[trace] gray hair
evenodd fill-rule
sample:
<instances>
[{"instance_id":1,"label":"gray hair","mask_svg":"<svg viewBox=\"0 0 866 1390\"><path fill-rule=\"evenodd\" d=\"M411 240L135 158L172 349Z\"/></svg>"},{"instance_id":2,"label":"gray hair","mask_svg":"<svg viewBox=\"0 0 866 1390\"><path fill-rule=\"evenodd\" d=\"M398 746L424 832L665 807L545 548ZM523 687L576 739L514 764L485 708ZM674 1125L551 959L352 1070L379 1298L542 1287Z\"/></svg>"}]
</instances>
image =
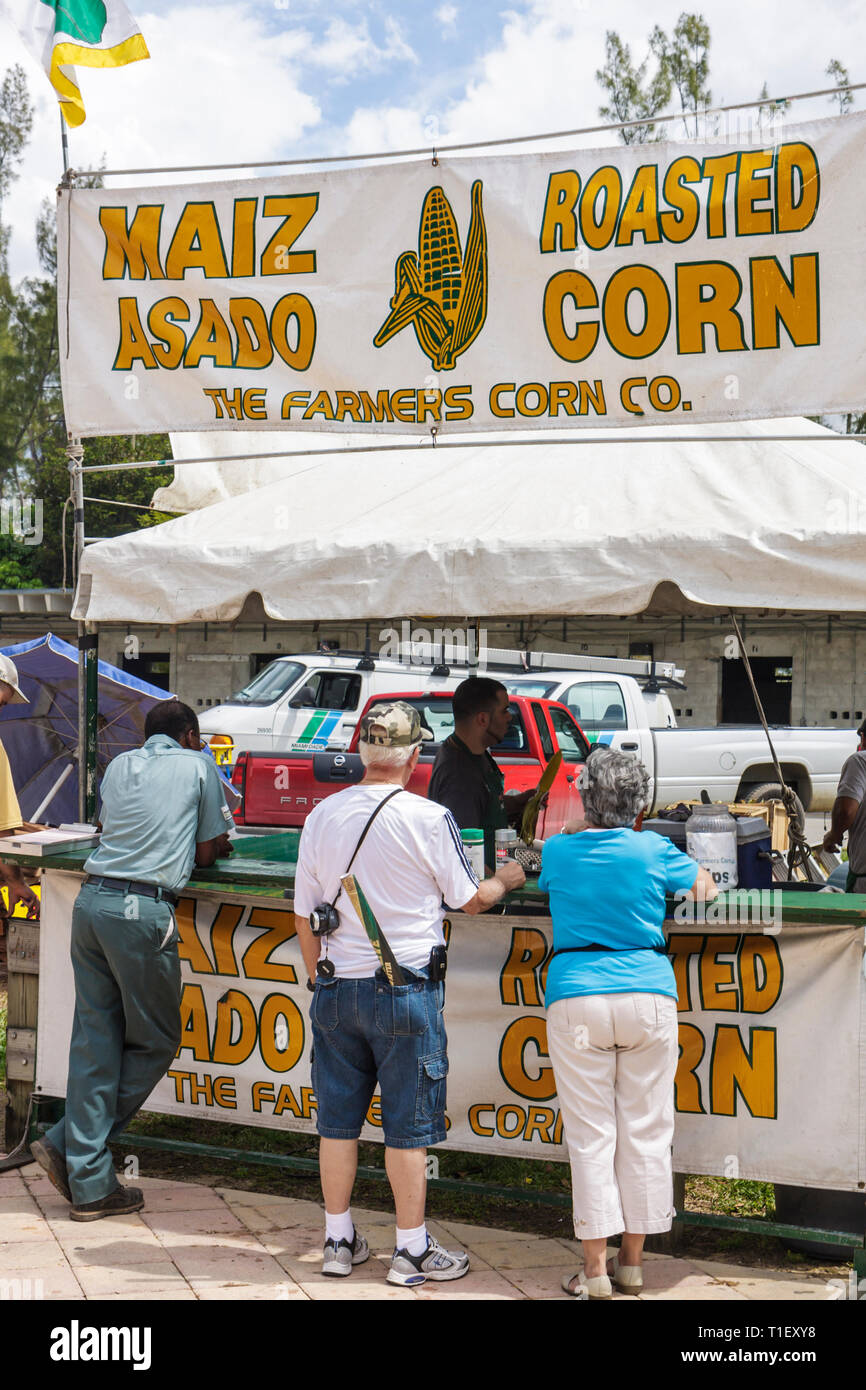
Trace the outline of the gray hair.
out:
<instances>
[{"instance_id":1,"label":"gray hair","mask_svg":"<svg viewBox=\"0 0 866 1390\"><path fill-rule=\"evenodd\" d=\"M638 815L649 803L649 779L645 766L640 760L612 749L595 747L578 777L578 786L581 792L587 821L600 828L614 828L632 826Z\"/></svg>"},{"instance_id":2,"label":"gray hair","mask_svg":"<svg viewBox=\"0 0 866 1390\"><path fill-rule=\"evenodd\" d=\"M362 763L366 768L372 765L396 768L404 767L419 744L390 746L359 741L358 748Z\"/></svg>"}]
</instances>

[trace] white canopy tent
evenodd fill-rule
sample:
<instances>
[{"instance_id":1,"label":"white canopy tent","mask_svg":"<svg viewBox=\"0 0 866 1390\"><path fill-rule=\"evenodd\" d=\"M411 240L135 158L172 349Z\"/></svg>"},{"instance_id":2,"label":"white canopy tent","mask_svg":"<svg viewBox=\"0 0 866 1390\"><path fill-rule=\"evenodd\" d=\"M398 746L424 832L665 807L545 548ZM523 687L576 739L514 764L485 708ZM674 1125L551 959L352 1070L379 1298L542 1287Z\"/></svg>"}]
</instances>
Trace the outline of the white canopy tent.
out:
<instances>
[{"instance_id":1,"label":"white canopy tent","mask_svg":"<svg viewBox=\"0 0 866 1390\"><path fill-rule=\"evenodd\" d=\"M866 612L866 451L816 424L797 419L629 431L636 443L613 431L584 432L577 444L554 443L549 437L502 447L406 445L395 452L344 453L267 461L273 447L306 449L308 436L270 437L268 449L247 433L220 436L222 452L259 451L252 463L211 465L205 486L226 499L161 525L94 544L85 551L73 615L81 620L171 624L235 619L251 594L260 594L265 614L278 621L357 620L403 616L632 615L646 610L659 586L693 606ZM196 506L197 487L181 468L181 481L158 495L163 505ZM193 456L217 452L210 436L177 436ZM235 468L249 490L230 496ZM780 433L806 436L796 442L772 441Z\"/></svg>"}]
</instances>

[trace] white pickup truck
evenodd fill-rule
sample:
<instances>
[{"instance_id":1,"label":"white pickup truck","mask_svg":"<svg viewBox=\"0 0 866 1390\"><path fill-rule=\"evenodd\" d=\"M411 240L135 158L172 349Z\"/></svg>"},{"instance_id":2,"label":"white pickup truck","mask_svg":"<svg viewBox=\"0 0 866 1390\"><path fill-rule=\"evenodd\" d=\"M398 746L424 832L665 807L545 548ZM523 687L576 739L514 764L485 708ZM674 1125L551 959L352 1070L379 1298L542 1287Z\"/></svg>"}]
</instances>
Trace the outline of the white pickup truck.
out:
<instances>
[{"instance_id":1,"label":"white pickup truck","mask_svg":"<svg viewBox=\"0 0 866 1390\"><path fill-rule=\"evenodd\" d=\"M469 667L465 642L442 646L422 642L401 644L397 656L345 651L295 654L274 659L228 701L207 710L200 718L200 728L220 764L231 765L240 752L311 752L348 748L361 712L374 694L404 691L452 691L469 673L487 674L504 682L524 669L555 672L549 679L576 671L608 672L622 670L633 676L668 681L682 675L672 664L633 660L613 661L603 658L482 648L480 667Z\"/></svg>"},{"instance_id":2,"label":"white pickup truck","mask_svg":"<svg viewBox=\"0 0 866 1390\"><path fill-rule=\"evenodd\" d=\"M669 699L657 681L641 681L627 674L549 670L531 675L503 678L509 692L556 700L567 705L591 743L599 742L641 758L651 778L652 810L683 800L695 800L705 788L714 801L760 801L778 795L778 781L765 734L761 725L678 729ZM799 796L805 810L822 811L832 807L842 765L859 744L856 731L813 727L771 727L771 736L785 780Z\"/></svg>"},{"instance_id":3,"label":"white pickup truck","mask_svg":"<svg viewBox=\"0 0 866 1390\"><path fill-rule=\"evenodd\" d=\"M591 742L601 742L641 757L651 777L653 809L685 799L697 799L704 788L715 800L761 799L769 784L778 783L761 726L678 729L666 688L682 688L682 673L672 663L487 649L481 673L501 680L511 692L562 701L569 707ZM241 751L320 751L347 748L367 699L380 692L452 690L471 671L458 650L434 648L429 644L406 644L398 657L344 652L299 653L275 659L228 702L210 709L200 719L200 727L218 761L229 767ZM784 774L808 810L831 808L843 762L857 747L856 732L806 727L774 729L773 738Z\"/></svg>"}]
</instances>

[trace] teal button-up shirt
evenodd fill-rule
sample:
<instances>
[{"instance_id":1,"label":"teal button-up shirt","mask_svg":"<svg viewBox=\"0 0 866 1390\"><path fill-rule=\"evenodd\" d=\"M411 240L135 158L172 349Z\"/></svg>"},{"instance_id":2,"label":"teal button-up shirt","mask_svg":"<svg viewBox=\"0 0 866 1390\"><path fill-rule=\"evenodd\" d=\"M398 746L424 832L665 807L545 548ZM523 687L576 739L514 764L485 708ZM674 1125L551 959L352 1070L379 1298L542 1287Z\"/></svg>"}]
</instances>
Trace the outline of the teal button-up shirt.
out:
<instances>
[{"instance_id":1,"label":"teal button-up shirt","mask_svg":"<svg viewBox=\"0 0 866 1390\"><path fill-rule=\"evenodd\" d=\"M142 881L177 891L188 881L194 862L196 843L216 838L234 825L214 762L205 754L183 748L167 734L154 734L139 748L118 755L110 762L103 777L101 789L103 830L100 844L86 862L86 872L114 878Z\"/></svg>"}]
</instances>

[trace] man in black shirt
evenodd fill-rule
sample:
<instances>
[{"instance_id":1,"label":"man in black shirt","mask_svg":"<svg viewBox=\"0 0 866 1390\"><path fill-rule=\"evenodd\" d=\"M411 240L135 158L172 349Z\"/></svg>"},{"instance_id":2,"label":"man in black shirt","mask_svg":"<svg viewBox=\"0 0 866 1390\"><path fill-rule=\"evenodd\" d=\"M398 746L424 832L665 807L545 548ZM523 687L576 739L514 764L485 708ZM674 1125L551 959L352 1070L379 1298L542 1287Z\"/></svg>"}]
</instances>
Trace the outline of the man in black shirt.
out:
<instances>
[{"instance_id":1,"label":"man in black shirt","mask_svg":"<svg viewBox=\"0 0 866 1390\"><path fill-rule=\"evenodd\" d=\"M495 871L495 830L507 827L519 817L535 789L504 794L504 776L488 750L505 739L511 722L508 692L499 681L482 677L470 677L459 685L453 697L455 731L441 746L436 758L428 790L428 797L447 807L461 829L475 828L484 830L484 855L487 868Z\"/></svg>"}]
</instances>

